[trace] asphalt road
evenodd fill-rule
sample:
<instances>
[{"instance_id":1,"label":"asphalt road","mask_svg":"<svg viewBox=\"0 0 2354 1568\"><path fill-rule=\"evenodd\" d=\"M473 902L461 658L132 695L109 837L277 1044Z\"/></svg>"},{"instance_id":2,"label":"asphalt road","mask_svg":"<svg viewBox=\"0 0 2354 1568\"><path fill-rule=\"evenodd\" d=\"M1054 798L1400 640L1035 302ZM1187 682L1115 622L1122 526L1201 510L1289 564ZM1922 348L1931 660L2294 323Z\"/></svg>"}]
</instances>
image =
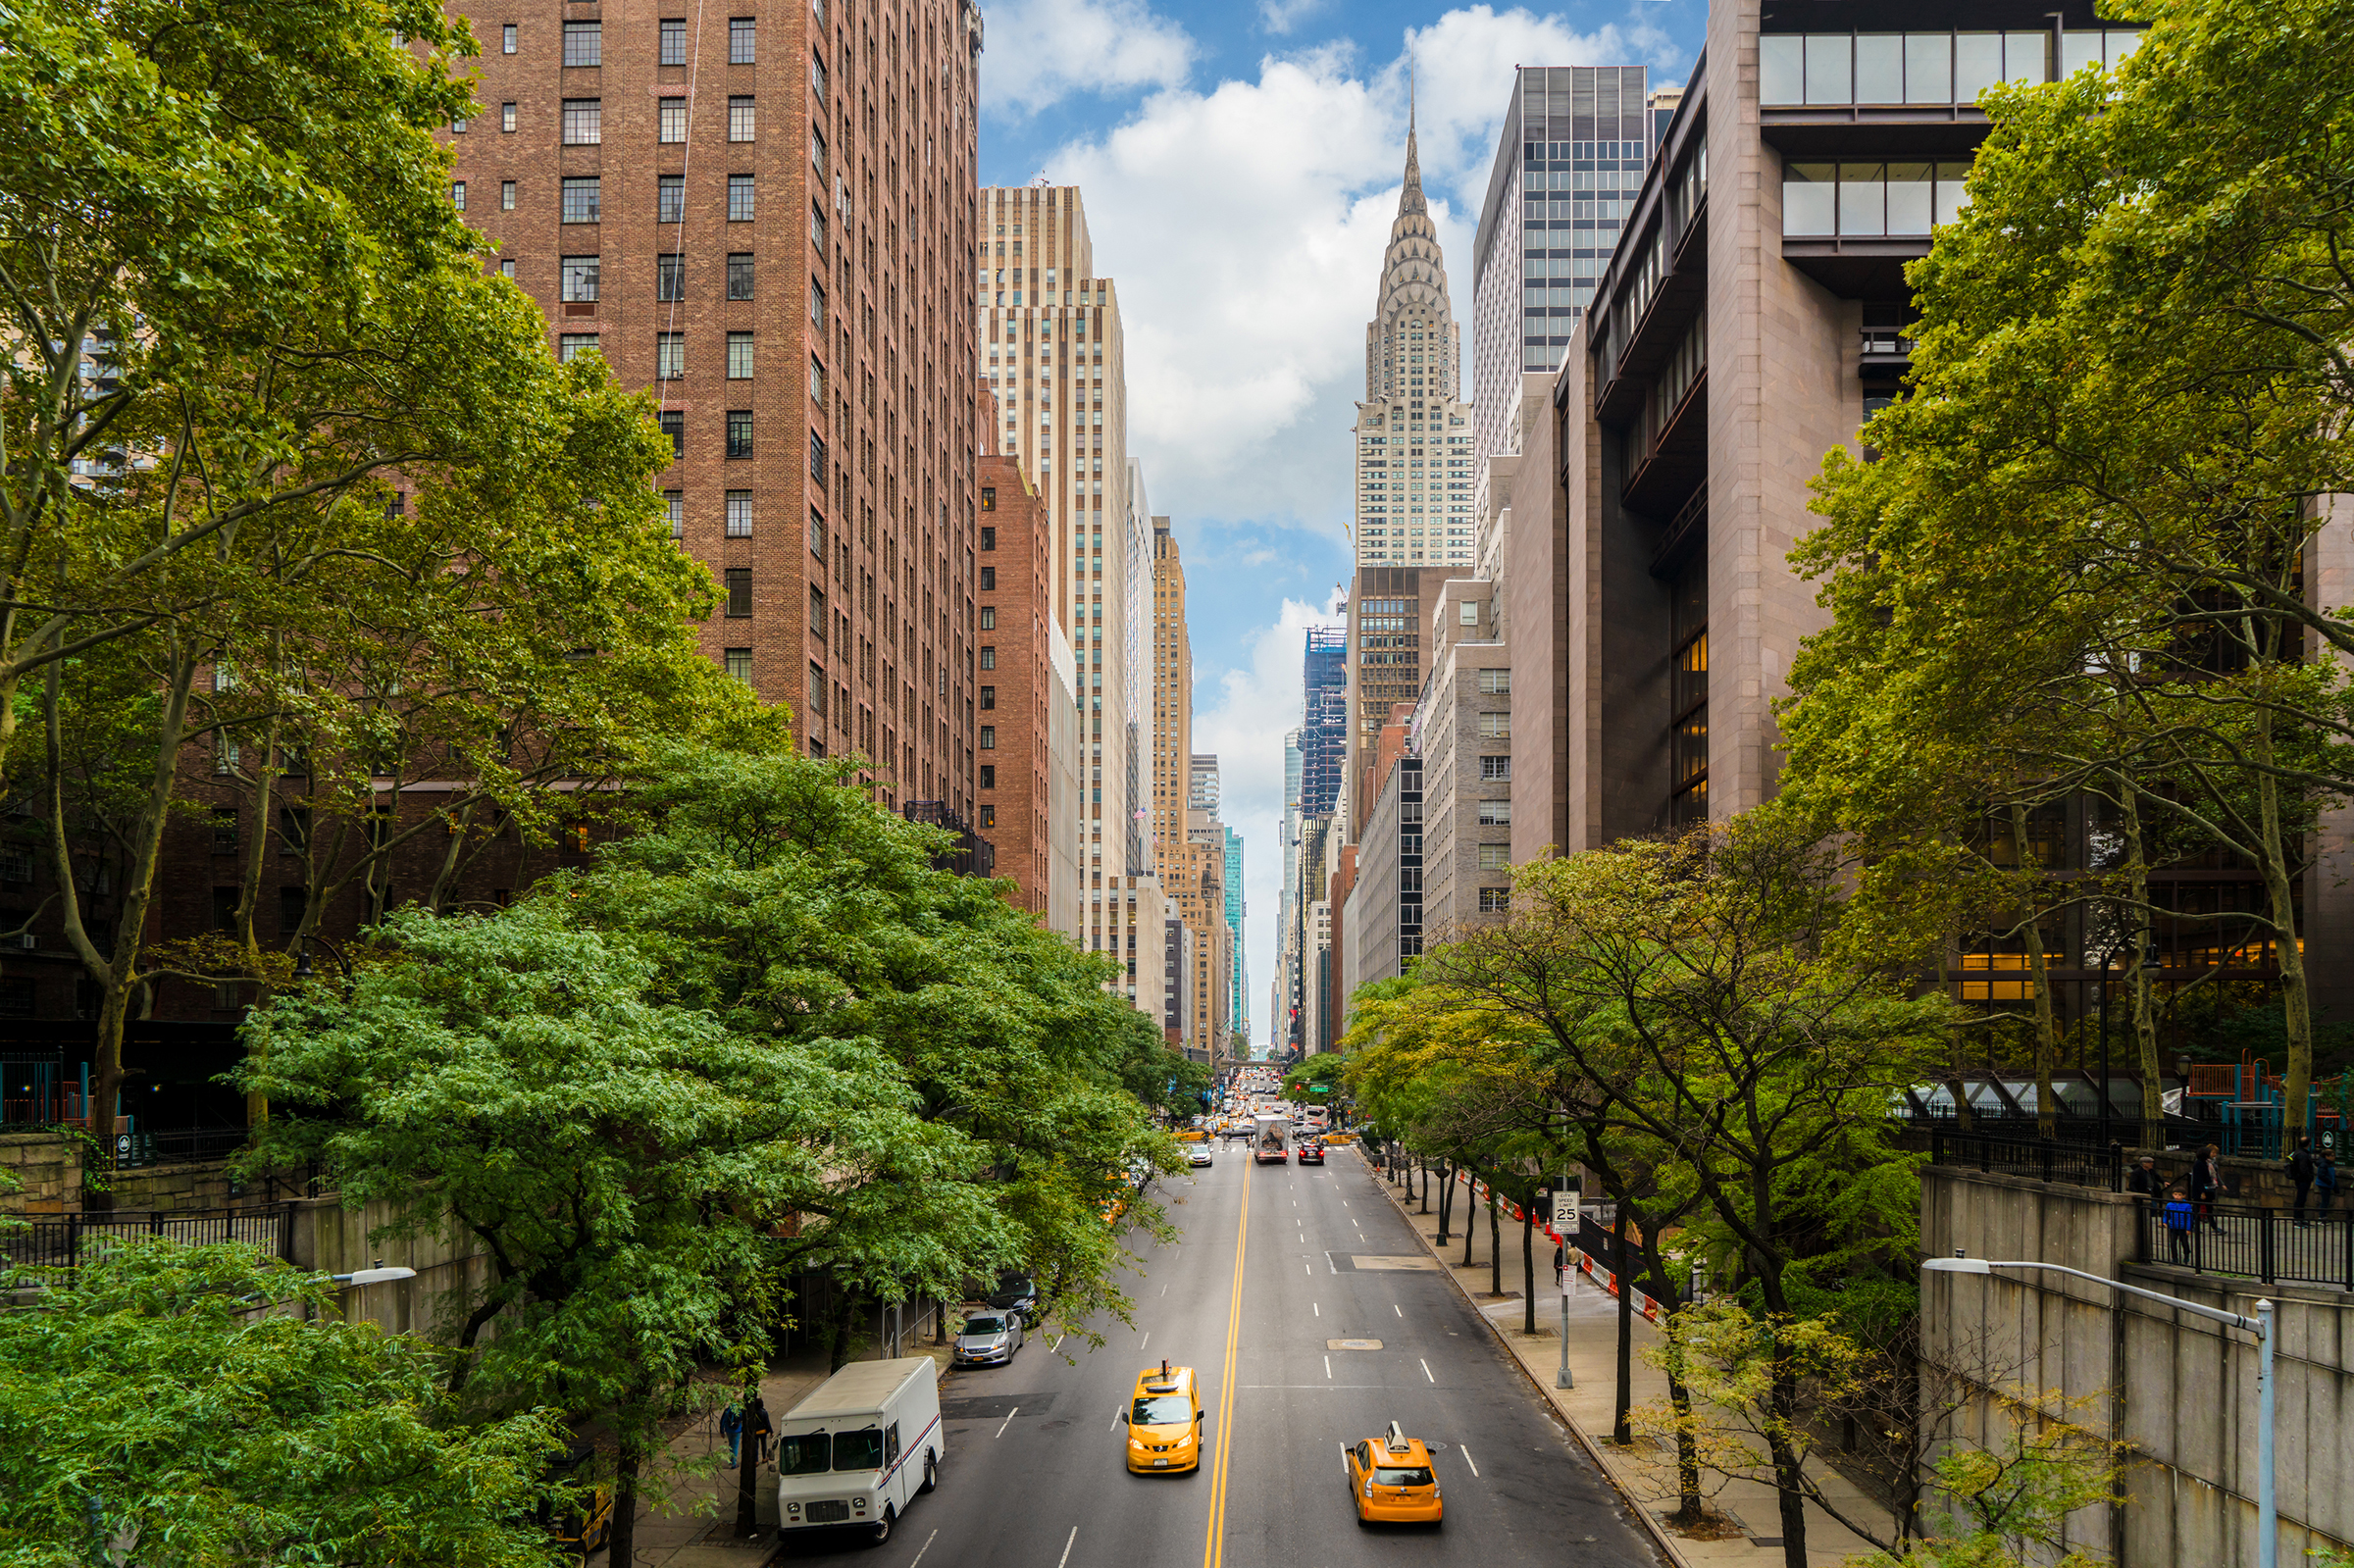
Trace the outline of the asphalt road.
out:
<instances>
[{"instance_id":1,"label":"asphalt road","mask_svg":"<svg viewBox=\"0 0 2354 1568\"><path fill-rule=\"evenodd\" d=\"M877 1568L1347 1568L1362 1564L1476 1564L1480 1568L1656 1568L1660 1560L1602 1476L1543 1408L1445 1278L1413 1264L1428 1258L1355 1152L1336 1149L1327 1167L1253 1166L1239 1143L1210 1169L1168 1184L1179 1241L1144 1249L1130 1291L1137 1304L1135 1329L1112 1325L1100 1351L1035 1337L1008 1367L958 1372L943 1387L947 1449L936 1492L916 1498L889 1543L789 1538L787 1562L855 1561ZM1139 1371L1165 1356L1199 1370L1212 1439L1200 1474L1160 1478L1126 1474L1118 1414ZM1378 1434L1392 1418L1432 1445L1447 1509L1443 1528L1357 1527L1347 1490L1342 1445Z\"/></svg>"}]
</instances>

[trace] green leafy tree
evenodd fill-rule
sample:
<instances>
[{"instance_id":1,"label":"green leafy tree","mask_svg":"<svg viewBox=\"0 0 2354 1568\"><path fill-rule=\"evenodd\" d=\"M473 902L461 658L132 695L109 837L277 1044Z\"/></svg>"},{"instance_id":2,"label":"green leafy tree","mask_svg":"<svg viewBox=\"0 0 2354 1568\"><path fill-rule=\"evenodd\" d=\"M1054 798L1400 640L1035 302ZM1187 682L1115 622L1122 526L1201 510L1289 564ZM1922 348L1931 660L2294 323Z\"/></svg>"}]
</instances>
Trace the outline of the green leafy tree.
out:
<instances>
[{"instance_id":1,"label":"green leafy tree","mask_svg":"<svg viewBox=\"0 0 2354 1568\"><path fill-rule=\"evenodd\" d=\"M292 1561L349 1568L465 1563L500 1568L540 1568L555 1561L548 1534L534 1518L563 1434L549 1413L530 1409L479 1424L459 1420L439 1387L443 1354L426 1340L341 1320L336 1287L233 1244L187 1248L145 1239L117 1250L89 1246L76 1275L0 1315L0 1560L16 1568L78 1568L99 1561L166 1568Z\"/></svg>"}]
</instances>

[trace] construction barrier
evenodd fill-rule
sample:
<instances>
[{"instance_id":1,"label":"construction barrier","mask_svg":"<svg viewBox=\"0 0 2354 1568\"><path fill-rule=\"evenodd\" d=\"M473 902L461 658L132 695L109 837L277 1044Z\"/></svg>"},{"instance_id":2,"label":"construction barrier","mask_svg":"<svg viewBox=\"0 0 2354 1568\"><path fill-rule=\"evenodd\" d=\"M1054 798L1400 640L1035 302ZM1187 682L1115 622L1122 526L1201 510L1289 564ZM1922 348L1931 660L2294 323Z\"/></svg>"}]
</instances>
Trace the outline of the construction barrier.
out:
<instances>
[{"instance_id":1,"label":"construction barrier","mask_svg":"<svg viewBox=\"0 0 2354 1568\"><path fill-rule=\"evenodd\" d=\"M1562 1249L1571 1266L1611 1296L1619 1294L1618 1276L1606 1260L1598 1259L1561 1236L1544 1218L1537 1218L1534 1227ZM1660 1304L1641 1290L1635 1290L1631 1301L1633 1310L1655 1325L1663 1323L1666 1314ZM1491 1189L1464 1171L1458 1170L1453 1177L1467 1188L1475 1204L1485 1202ZM1523 1221L1524 1211L1506 1196L1497 1193L1498 1208L1517 1223Z\"/></svg>"}]
</instances>

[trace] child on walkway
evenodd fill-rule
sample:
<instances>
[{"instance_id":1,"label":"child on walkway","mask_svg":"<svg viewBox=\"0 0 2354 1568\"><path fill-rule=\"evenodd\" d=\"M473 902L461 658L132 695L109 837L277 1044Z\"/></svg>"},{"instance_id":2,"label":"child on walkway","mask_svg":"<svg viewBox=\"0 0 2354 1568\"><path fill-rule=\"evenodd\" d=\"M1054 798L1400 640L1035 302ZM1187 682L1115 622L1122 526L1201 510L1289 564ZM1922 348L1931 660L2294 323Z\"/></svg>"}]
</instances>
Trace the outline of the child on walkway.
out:
<instances>
[{"instance_id":1,"label":"child on walkway","mask_svg":"<svg viewBox=\"0 0 2354 1568\"><path fill-rule=\"evenodd\" d=\"M2197 1219L2197 1211L2183 1189L2177 1186L2172 1191L2162 1210L2162 1218L2168 1234L2169 1257L2171 1262L2189 1263L2191 1256L2191 1238Z\"/></svg>"}]
</instances>

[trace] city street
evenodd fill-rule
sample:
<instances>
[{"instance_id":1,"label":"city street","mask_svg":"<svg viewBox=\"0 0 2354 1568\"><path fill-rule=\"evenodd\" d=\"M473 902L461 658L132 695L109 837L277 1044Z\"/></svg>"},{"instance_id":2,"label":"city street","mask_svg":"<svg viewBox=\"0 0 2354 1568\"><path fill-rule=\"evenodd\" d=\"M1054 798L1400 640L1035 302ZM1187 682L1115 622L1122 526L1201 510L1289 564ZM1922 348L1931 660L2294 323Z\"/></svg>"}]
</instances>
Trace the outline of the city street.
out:
<instances>
[{"instance_id":1,"label":"city street","mask_svg":"<svg viewBox=\"0 0 2354 1568\"><path fill-rule=\"evenodd\" d=\"M1203 1568L1450 1562L1499 1568L1571 1561L1598 1568L1656 1564L1659 1559L1592 1463L1549 1418L1388 1202L1354 1149L1335 1149L1328 1167L1253 1167L1239 1145L1219 1150L1215 1168L1167 1182L1181 1239L1148 1251L1134 1286L1138 1320L1069 1365L1040 1338L1004 1369L958 1372L943 1390L949 1449L936 1493L918 1498L883 1548L848 1540L789 1542L788 1561L855 1560L888 1568L1149 1568L1201 1561ZM1163 1357L1198 1368L1208 1411L1209 1451L1199 1475L1144 1478L1125 1473L1119 1412L1138 1371ZM1344 1479L1342 1445L1376 1434L1393 1418L1432 1446L1447 1509L1443 1529L1357 1527Z\"/></svg>"}]
</instances>

